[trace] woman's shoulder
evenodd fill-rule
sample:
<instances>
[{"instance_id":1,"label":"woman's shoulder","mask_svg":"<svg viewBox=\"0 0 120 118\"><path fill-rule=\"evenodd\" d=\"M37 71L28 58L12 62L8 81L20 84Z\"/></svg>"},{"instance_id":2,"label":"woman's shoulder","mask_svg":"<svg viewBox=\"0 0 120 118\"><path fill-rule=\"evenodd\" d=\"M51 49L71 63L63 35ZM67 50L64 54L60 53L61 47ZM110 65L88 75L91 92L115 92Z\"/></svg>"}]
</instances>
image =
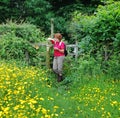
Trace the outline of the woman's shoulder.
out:
<instances>
[{"instance_id":1,"label":"woman's shoulder","mask_svg":"<svg viewBox=\"0 0 120 118\"><path fill-rule=\"evenodd\" d=\"M61 44L65 44L65 42L63 41L61 41Z\"/></svg>"}]
</instances>

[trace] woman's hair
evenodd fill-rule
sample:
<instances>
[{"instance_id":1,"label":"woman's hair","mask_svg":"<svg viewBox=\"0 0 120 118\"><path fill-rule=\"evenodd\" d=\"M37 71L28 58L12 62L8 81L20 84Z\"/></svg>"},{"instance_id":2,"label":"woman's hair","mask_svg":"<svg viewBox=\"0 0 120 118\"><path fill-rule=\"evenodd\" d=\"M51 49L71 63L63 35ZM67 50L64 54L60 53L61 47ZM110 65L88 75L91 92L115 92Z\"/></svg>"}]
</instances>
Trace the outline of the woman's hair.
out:
<instances>
[{"instance_id":1,"label":"woman's hair","mask_svg":"<svg viewBox=\"0 0 120 118\"><path fill-rule=\"evenodd\" d=\"M57 33L53 36L56 38L60 40L62 40L62 35L59 33Z\"/></svg>"}]
</instances>

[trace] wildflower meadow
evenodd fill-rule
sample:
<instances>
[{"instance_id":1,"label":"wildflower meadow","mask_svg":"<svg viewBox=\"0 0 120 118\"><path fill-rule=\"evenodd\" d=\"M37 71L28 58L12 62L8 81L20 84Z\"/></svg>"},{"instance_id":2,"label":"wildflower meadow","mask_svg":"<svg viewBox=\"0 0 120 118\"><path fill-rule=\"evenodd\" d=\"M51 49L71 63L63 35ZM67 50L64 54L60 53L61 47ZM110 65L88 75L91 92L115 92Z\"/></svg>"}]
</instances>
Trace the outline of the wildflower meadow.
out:
<instances>
[{"instance_id":1,"label":"wildflower meadow","mask_svg":"<svg viewBox=\"0 0 120 118\"><path fill-rule=\"evenodd\" d=\"M76 118L74 117L83 118L119 118L120 116L120 82L118 81L105 81L100 77L92 78L86 84L82 84L77 82L73 84L66 85L65 86L64 81L60 83L53 83L55 82L55 78L51 78L54 76L48 77L47 75L51 73L37 67L27 66L19 66L15 63L10 63L2 62L0 65L0 117L3 118Z\"/></svg>"},{"instance_id":2,"label":"wildflower meadow","mask_svg":"<svg viewBox=\"0 0 120 118\"><path fill-rule=\"evenodd\" d=\"M55 0L1 0L0 3L0 118L120 118L120 0ZM63 81L58 82L52 70L54 54L54 49L55 45L52 46L48 39L49 38L56 39L55 33L62 33L62 41L66 44L65 48L69 54L65 57L63 67ZM58 45L59 51L62 54L63 46Z\"/></svg>"}]
</instances>

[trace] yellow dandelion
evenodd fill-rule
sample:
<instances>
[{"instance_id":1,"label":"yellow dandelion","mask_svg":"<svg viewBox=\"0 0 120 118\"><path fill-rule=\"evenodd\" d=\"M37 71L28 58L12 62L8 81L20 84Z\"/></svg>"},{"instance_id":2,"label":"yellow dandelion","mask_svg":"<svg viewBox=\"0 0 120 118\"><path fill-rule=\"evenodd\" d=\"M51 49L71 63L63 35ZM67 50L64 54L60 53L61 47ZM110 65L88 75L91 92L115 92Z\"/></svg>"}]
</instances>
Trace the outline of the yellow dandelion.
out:
<instances>
[{"instance_id":1,"label":"yellow dandelion","mask_svg":"<svg viewBox=\"0 0 120 118\"><path fill-rule=\"evenodd\" d=\"M6 84L8 85L12 82L9 81L7 81Z\"/></svg>"},{"instance_id":2,"label":"yellow dandelion","mask_svg":"<svg viewBox=\"0 0 120 118\"><path fill-rule=\"evenodd\" d=\"M40 112L41 108L37 108L36 111L38 114Z\"/></svg>"},{"instance_id":3,"label":"yellow dandelion","mask_svg":"<svg viewBox=\"0 0 120 118\"><path fill-rule=\"evenodd\" d=\"M117 101L115 101L111 102L115 105L117 105Z\"/></svg>"},{"instance_id":4,"label":"yellow dandelion","mask_svg":"<svg viewBox=\"0 0 120 118\"><path fill-rule=\"evenodd\" d=\"M14 110L17 110L19 107L19 105L16 105L14 108Z\"/></svg>"},{"instance_id":5,"label":"yellow dandelion","mask_svg":"<svg viewBox=\"0 0 120 118\"><path fill-rule=\"evenodd\" d=\"M20 108L22 109L26 106L21 105Z\"/></svg>"},{"instance_id":6,"label":"yellow dandelion","mask_svg":"<svg viewBox=\"0 0 120 118\"><path fill-rule=\"evenodd\" d=\"M13 94L14 93L15 94L19 94L19 91L18 90L14 90Z\"/></svg>"},{"instance_id":7,"label":"yellow dandelion","mask_svg":"<svg viewBox=\"0 0 120 118\"><path fill-rule=\"evenodd\" d=\"M2 116L3 112L1 110L0 113L0 118Z\"/></svg>"},{"instance_id":8,"label":"yellow dandelion","mask_svg":"<svg viewBox=\"0 0 120 118\"><path fill-rule=\"evenodd\" d=\"M36 104L38 102L36 100L32 99L30 99L29 102L33 104Z\"/></svg>"},{"instance_id":9,"label":"yellow dandelion","mask_svg":"<svg viewBox=\"0 0 120 118\"><path fill-rule=\"evenodd\" d=\"M58 106L54 106L54 109L60 108Z\"/></svg>"},{"instance_id":10,"label":"yellow dandelion","mask_svg":"<svg viewBox=\"0 0 120 118\"><path fill-rule=\"evenodd\" d=\"M46 113L45 118L50 118L50 115L47 115Z\"/></svg>"},{"instance_id":11,"label":"yellow dandelion","mask_svg":"<svg viewBox=\"0 0 120 118\"><path fill-rule=\"evenodd\" d=\"M44 101L44 97L43 99L41 96L40 101Z\"/></svg>"},{"instance_id":12,"label":"yellow dandelion","mask_svg":"<svg viewBox=\"0 0 120 118\"><path fill-rule=\"evenodd\" d=\"M5 114L8 114L9 108L10 107L5 107L7 108L2 108Z\"/></svg>"},{"instance_id":13,"label":"yellow dandelion","mask_svg":"<svg viewBox=\"0 0 120 118\"><path fill-rule=\"evenodd\" d=\"M93 111L93 109L90 110Z\"/></svg>"},{"instance_id":14,"label":"yellow dandelion","mask_svg":"<svg viewBox=\"0 0 120 118\"><path fill-rule=\"evenodd\" d=\"M35 110L35 106L32 104L30 104L30 108L34 110Z\"/></svg>"},{"instance_id":15,"label":"yellow dandelion","mask_svg":"<svg viewBox=\"0 0 120 118\"><path fill-rule=\"evenodd\" d=\"M18 90L22 90L22 87L20 86L19 85Z\"/></svg>"},{"instance_id":16,"label":"yellow dandelion","mask_svg":"<svg viewBox=\"0 0 120 118\"><path fill-rule=\"evenodd\" d=\"M20 100L21 104L23 104L27 101L24 100Z\"/></svg>"},{"instance_id":17,"label":"yellow dandelion","mask_svg":"<svg viewBox=\"0 0 120 118\"><path fill-rule=\"evenodd\" d=\"M47 110L45 108L41 108L43 109L41 110L43 114L47 114Z\"/></svg>"},{"instance_id":18,"label":"yellow dandelion","mask_svg":"<svg viewBox=\"0 0 120 118\"><path fill-rule=\"evenodd\" d=\"M23 113L19 113L18 116L18 118L22 118L24 114Z\"/></svg>"},{"instance_id":19,"label":"yellow dandelion","mask_svg":"<svg viewBox=\"0 0 120 118\"><path fill-rule=\"evenodd\" d=\"M101 110L104 110L104 107L102 107Z\"/></svg>"},{"instance_id":20,"label":"yellow dandelion","mask_svg":"<svg viewBox=\"0 0 120 118\"><path fill-rule=\"evenodd\" d=\"M108 116L111 117L110 111L109 113L108 111Z\"/></svg>"},{"instance_id":21,"label":"yellow dandelion","mask_svg":"<svg viewBox=\"0 0 120 118\"><path fill-rule=\"evenodd\" d=\"M56 117L58 117L58 114L55 114Z\"/></svg>"},{"instance_id":22,"label":"yellow dandelion","mask_svg":"<svg viewBox=\"0 0 120 118\"><path fill-rule=\"evenodd\" d=\"M52 118L54 115L55 114L51 114Z\"/></svg>"},{"instance_id":23,"label":"yellow dandelion","mask_svg":"<svg viewBox=\"0 0 120 118\"><path fill-rule=\"evenodd\" d=\"M13 76L14 78L18 76L17 75L13 73Z\"/></svg>"},{"instance_id":24,"label":"yellow dandelion","mask_svg":"<svg viewBox=\"0 0 120 118\"><path fill-rule=\"evenodd\" d=\"M48 100L54 100L54 98L50 97L48 97Z\"/></svg>"},{"instance_id":25,"label":"yellow dandelion","mask_svg":"<svg viewBox=\"0 0 120 118\"><path fill-rule=\"evenodd\" d=\"M117 94L113 93L110 95L114 96Z\"/></svg>"},{"instance_id":26,"label":"yellow dandelion","mask_svg":"<svg viewBox=\"0 0 120 118\"><path fill-rule=\"evenodd\" d=\"M49 85L46 86L49 88L51 88L51 86Z\"/></svg>"},{"instance_id":27,"label":"yellow dandelion","mask_svg":"<svg viewBox=\"0 0 120 118\"><path fill-rule=\"evenodd\" d=\"M113 106L114 106L118 104L118 102L117 101L113 101L110 103L112 107Z\"/></svg>"},{"instance_id":28,"label":"yellow dandelion","mask_svg":"<svg viewBox=\"0 0 120 118\"><path fill-rule=\"evenodd\" d=\"M8 91L8 95L10 95L12 92L13 91L9 89Z\"/></svg>"},{"instance_id":29,"label":"yellow dandelion","mask_svg":"<svg viewBox=\"0 0 120 118\"><path fill-rule=\"evenodd\" d=\"M29 82L24 82L24 84L27 84Z\"/></svg>"},{"instance_id":30,"label":"yellow dandelion","mask_svg":"<svg viewBox=\"0 0 120 118\"><path fill-rule=\"evenodd\" d=\"M7 99L6 95L4 98L5 102Z\"/></svg>"},{"instance_id":31,"label":"yellow dandelion","mask_svg":"<svg viewBox=\"0 0 120 118\"><path fill-rule=\"evenodd\" d=\"M63 112L60 112L60 114L63 114Z\"/></svg>"}]
</instances>

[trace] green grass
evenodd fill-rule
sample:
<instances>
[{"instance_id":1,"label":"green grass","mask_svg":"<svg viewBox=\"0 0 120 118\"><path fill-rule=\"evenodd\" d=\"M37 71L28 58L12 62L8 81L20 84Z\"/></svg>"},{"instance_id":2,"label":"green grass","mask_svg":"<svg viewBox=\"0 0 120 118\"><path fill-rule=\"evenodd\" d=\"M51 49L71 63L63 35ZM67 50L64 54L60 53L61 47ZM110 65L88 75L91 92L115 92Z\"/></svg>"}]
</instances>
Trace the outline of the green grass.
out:
<instances>
[{"instance_id":1,"label":"green grass","mask_svg":"<svg viewBox=\"0 0 120 118\"><path fill-rule=\"evenodd\" d=\"M3 118L58 118L95 118L116 118L120 117L120 81L114 81L114 79L110 77L103 74L94 76L85 75L81 75L77 74L77 76L74 75L74 79L72 79L68 76L65 80L60 83L57 83L56 79L52 72L53 71L47 71L40 68L34 67L23 66L19 66L14 63L9 63L1 62L0 67L0 117ZM69 81L70 78L73 81Z\"/></svg>"}]
</instances>

